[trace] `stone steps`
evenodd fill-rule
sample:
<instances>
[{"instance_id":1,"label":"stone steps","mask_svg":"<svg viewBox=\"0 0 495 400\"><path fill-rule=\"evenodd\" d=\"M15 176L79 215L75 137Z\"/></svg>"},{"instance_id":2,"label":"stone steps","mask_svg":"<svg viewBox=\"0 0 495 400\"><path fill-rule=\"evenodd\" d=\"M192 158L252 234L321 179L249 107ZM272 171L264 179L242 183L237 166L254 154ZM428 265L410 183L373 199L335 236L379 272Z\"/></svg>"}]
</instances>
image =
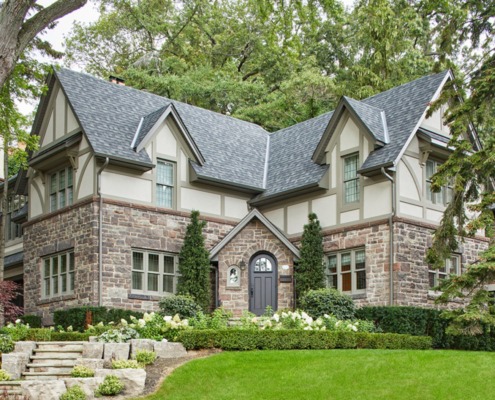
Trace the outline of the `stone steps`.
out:
<instances>
[{"instance_id":1,"label":"stone steps","mask_svg":"<svg viewBox=\"0 0 495 400\"><path fill-rule=\"evenodd\" d=\"M8 381L4 382L0 382L0 398L3 400L12 400L16 399L17 400L24 399L25 394L20 385L20 382L14 381Z\"/></svg>"},{"instance_id":2,"label":"stone steps","mask_svg":"<svg viewBox=\"0 0 495 400\"><path fill-rule=\"evenodd\" d=\"M76 363L76 360L82 356L83 348L83 342L38 342L30 358L30 362L27 365L28 371L22 373L22 378L28 380L51 380L62 379L70 377L72 369Z\"/></svg>"}]
</instances>

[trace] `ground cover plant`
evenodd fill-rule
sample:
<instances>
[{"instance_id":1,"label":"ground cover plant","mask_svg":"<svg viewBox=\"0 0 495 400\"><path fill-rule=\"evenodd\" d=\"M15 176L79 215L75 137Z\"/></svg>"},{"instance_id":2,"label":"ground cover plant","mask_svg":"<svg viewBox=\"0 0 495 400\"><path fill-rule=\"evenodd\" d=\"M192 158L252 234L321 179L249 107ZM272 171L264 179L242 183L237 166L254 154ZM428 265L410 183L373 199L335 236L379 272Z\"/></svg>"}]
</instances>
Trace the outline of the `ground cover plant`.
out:
<instances>
[{"instance_id":1,"label":"ground cover plant","mask_svg":"<svg viewBox=\"0 0 495 400\"><path fill-rule=\"evenodd\" d=\"M416 400L441 399L458 400L492 398L495 385L493 378L493 366L495 354L482 352L381 350L338 350L308 351L225 352L208 358L195 360L174 371L164 382L159 391L144 400L173 399L187 400L192 399L214 400L231 399L337 399L341 400L350 399L401 399Z\"/></svg>"}]
</instances>

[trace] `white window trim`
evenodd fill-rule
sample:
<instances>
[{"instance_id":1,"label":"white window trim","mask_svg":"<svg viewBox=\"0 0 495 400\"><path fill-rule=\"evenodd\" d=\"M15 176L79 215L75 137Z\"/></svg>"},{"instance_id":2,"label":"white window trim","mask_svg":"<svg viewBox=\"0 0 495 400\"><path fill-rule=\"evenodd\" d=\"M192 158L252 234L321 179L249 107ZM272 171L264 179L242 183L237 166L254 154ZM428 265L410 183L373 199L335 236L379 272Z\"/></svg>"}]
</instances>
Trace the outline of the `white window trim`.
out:
<instances>
[{"instance_id":1,"label":"white window trim","mask_svg":"<svg viewBox=\"0 0 495 400\"><path fill-rule=\"evenodd\" d=\"M445 272L441 272L440 269L434 269L428 268L428 282L429 294L434 295L438 295L442 292L433 290L430 284L430 274L435 274L434 280L435 284L433 287L438 286L440 277L440 275L447 277L451 275L458 275L462 274L462 258L460 254L455 254L455 253L445 260ZM451 271L452 267L452 259L456 259L457 267L457 273Z\"/></svg>"},{"instance_id":2,"label":"white window trim","mask_svg":"<svg viewBox=\"0 0 495 400\"><path fill-rule=\"evenodd\" d=\"M75 285L75 263L74 250L68 251L42 258L41 273L42 287L41 299L49 299L73 294ZM61 260L63 256L66 256L66 272L62 274L61 267ZM58 285L58 289L57 293L53 293L55 278ZM54 274L54 260L57 259L57 274ZM49 265L49 276L46 276L45 269L48 261ZM66 285L66 291L62 291L64 278ZM49 279L49 292L47 295L47 279ZM73 278L71 280L71 274ZM70 287L72 282L72 288Z\"/></svg>"},{"instance_id":3,"label":"white window trim","mask_svg":"<svg viewBox=\"0 0 495 400\"><path fill-rule=\"evenodd\" d=\"M452 195L452 186L448 185L442 186L440 192L432 192L430 188L431 188L431 178L428 178L427 174L428 169L427 168L428 163L433 163L433 172L432 176L436 173L438 169L443 163L434 159L428 159L425 164L425 183L426 199L429 203L433 204L446 206L451 201Z\"/></svg>"},{"instance_id":4,"label":"white window trim","mask_svg":"<svg viewBox=\"0 0 495 400\"><path fill-rule=\"evenodd\" d=\"M150 295L161 296L172 295L176 293L179 274L178 271L178 255L174 254L148 250L138 249L132 249L131 270L131 293L134 294ZM148 290L148 275L149 273L158 275L158 291ZM158 272L148 270L149 260L149 255L158 255L159 265ZM164 257L172 257L174 261L174 274L165 273L164 268ZM166 292L163 288L163 276L173 276L173 292ZM142 273L142 290L133 288L133 284L132 277L135 272ZM135 269L134 266L134 253L139 253L143 254L143 270Z\"/></svg>"},{"instance_id":5,"label":"white window trim","mask_svg":"<svg viewBox=\"0 0 495 400\"><path fill-rule=\"evenodd\" d=\"M366 277L366 286L367 288L368 280L367 282L366 255L365 248L357 248L355 249L348 249L335 252L329 253L325 255L326 266L325 270L326 278L326 286L329 288L334 287L330 285L330 277L337 275L337 287L336 289L343 293L355 295L356 294L366 294L366 288L363 289L357 289L357 272L361 271L365 271ZM351 255L351 269L349 273L351 274L351 291L342 291L342 264L341 262L343 254L348 254L349 252ZM365 268L357 270L356 267L356 253L361 251L365 253ZM337 270L336 274L330 273L328 264L330 256L337 256Z\"/></svg>"}]
</instances>

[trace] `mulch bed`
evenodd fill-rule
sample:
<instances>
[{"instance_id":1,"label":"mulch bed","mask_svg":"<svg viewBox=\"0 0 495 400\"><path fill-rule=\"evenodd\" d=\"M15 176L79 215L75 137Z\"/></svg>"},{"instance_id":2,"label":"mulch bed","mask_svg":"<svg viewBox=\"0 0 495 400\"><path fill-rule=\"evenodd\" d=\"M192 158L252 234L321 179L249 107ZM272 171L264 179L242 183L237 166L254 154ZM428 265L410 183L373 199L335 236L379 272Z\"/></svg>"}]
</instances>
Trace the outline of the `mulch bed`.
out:
<instances>
[{"instance_id":1,"label":"mulch bed","mask_svg":"<svg viewBox=\"0 0 495 400\"><path fill-rule=\"evenodd\" d=\"M169 375L177 368L189 361L199 358L203 358L222 351L219 349L205 349L207 350L189 351L185 357L169 359L158 358L154 363L146 367L146 377L145 388L142 396L153 393L158 390L164 379Z\"/></svg>"}]
</instances>

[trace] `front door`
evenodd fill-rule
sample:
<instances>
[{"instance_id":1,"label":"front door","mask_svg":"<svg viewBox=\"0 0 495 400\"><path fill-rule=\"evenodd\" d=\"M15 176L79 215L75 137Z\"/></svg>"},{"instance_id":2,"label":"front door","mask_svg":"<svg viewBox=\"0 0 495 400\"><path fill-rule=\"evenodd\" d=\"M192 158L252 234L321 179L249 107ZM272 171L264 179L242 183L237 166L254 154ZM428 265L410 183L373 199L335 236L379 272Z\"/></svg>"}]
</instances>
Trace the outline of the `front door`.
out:
<instances>
[{"instance_id":1,"label":"front door","mask_svg":"<svg viewBox=\"0 0 495 400\"><path fill-rule=\"evenodd\" d=\"M249 266L250 278L250 311L257 315L262 315L265 311L266 307L269 306L275 311L277 310L277 267L275 259L271 256L267 254L259 254L253 258Z\"/></svg>"}]
</instances>

